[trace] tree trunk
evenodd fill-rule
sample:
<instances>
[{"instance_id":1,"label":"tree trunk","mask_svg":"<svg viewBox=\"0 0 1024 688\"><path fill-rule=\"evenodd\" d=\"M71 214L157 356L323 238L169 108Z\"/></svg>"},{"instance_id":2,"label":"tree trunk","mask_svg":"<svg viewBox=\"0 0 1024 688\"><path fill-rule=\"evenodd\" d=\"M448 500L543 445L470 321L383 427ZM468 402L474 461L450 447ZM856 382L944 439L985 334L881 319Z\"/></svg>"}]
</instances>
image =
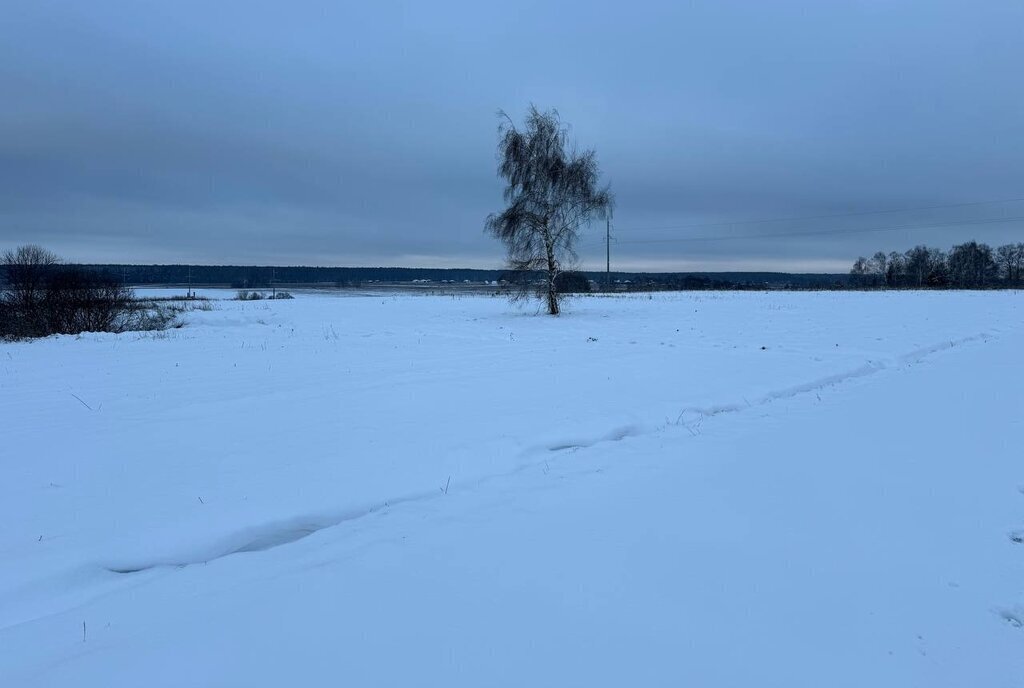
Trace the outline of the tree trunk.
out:
<instances>
[{"instance_id":1,"label":"tree trunk","mask_svg":"<svg viewBox=\"0 0 1024 688\"><path fill-rule=\"evenodd\" d=\"M558 315L560 311L559 304L556 280L557 276L557 264L555 259L553 242L547 237L545 237L545 242L547 266L547 293L546 297L549 315Z\"/></svg>"}]
</instances>

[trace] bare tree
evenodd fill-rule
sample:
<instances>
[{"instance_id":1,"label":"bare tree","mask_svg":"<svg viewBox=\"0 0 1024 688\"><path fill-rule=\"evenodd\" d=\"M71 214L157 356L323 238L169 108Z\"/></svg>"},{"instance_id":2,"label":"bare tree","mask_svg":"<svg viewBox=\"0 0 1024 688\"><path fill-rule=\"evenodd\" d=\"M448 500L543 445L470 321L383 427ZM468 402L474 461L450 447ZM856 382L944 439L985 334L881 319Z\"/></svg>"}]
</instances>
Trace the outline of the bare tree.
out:
<instances>
[{"instance_id":1,"label":"bare tree","mask_svg":"<svg viewBox=\"0 0 1024 688\"><path fill-rule=\"evenodd\" d=\"M875 253L870 262L871 271L875 277L876 285L885 287L886 281L888 258L884 252L880 251Z\"/></svg>"},{"instance_id":2,"label":"bare tree","mask_svg":"<svg viewBox=\"0 0 1024 688\"><path fill-rule=\"evenodd\" d=\"M996 254L996 259L999 270L999 275L1005 282L1009 286L1015 286L1019 284L1021 280L1022 266L1024 266L1024 243L1018 243L1016 244L1009 244L998 247Z\"/></svg>"},{"instance_id":3,"label":"bare tree","mask_svg":"<svg viewBox=\"0 0 1024 688\"><path fill-rule=\"evenodd\" d=\"M851 284L856 287L864 287L868 286L868 276L870 273L869 260L862 256L857 258L850 271Z\"/></svg>"},{"instance_id":4,"label":"bare tree","mask_svg":"<svg viewBox=\"0 0 1024 688\"><path fill-rule=\"evenodd\" d=\"M927 282L929 286L936 287L948 287L949 275L948 254L940 249L931 247L928 251L930 268L927 277Z\"/></svg>"},{"instance_id":5,"label":"bare tree","mask_svg":"<svg viewBox=\"0 0 1024 688\"><path fill-rule=\"evenodd\" d=\"M37 245L24 245L17 248L8 250L0 254L0 265L5 270L6 286L0 299L10 331L6 333L17 336L36 336L44 332L46 328L43 302L46 296L48 282L55 268L61 260L53 253Z\"/></svg>"},{"instance_id":6,"label":"bare tree","mask_svg":"<svg viewBox=\"0 0 1024 688\"><path fill-rule=\"evenodd\" d=\"M486 222L486 230L504 242L507 250L509 267L518 277L512 281L521 286L516 295L522 297L528 294L536 273L545 276L539 294L546 302L548 313L556 315L560 312L558 276L564 265L575 258L574 248L581 227L592 219L606 217L613 207L613 197L608 187L598 187L600 173L594 150L579 151L567 146L568 132L556 111L541 112L531 104L524 128L520 130L504 112L498 114L505 120L499 128L498 175L507 182L503 197L508 205L501 213L489 215Z\"/></svg>"},{"instance_id":7,"label":"bare tree","mask_svg":"<svg viewBox=\"0 0 1024 688\"><path fill-rule=\"evenodd\" d=\"M903 255L894 251L889 254L886 269L885 278L885 282L888 287L897 287L902 286L905 281L906 267L906 263Z\"/></svg>"},{"instance_id":8,"label":"bare tree","mask_svg":"<svg viewBox=\"0 0 1024 688\"><path fill-rule=\"evenodd\" d=\"M997 268L992 249L987 244L971 241L953 247L947 259L951 280L954 285L961 288L983 288L990 285L994 280L997 272Z\"/></svg>"},{"instance_id":9,"label":"bare tree","mask_svg":"<svg viewBox=\"0 0 1024 688\"><path fill-rule=\"evenodd\" d=\"M931 271L930 253L928 247L923 245L919 245L909 250L905 253L905 261L906 269L914 286L920 287L924 286Z\"/></svg>"},{"instance_id":10,"label":"bare tree","mask_svg":"<svg viewBox=\"0 0 1024 688\"><path fill-rule=\"evenodd\" d=\"M1010 284L1014 286L1019 286L1024 276L1024 241L1013 245L1013 259L1010 266Z\"/></svg>"}]
</instances>

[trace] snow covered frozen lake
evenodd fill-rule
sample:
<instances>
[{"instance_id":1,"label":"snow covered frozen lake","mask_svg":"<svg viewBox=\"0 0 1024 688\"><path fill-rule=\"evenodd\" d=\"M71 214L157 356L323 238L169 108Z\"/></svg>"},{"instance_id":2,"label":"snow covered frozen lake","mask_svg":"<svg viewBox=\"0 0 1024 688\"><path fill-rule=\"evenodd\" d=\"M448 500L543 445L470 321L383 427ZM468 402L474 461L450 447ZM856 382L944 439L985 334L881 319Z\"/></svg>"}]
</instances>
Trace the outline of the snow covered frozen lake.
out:
<instances>
[{"instance_id":1,"label":"snow covered frozen lake","mask_svg":"<svg viewBox=\"0 0 1024 688\"><path fill-rule=\"evenodd\" d=\"M519 686L1023 686L1024 682L1024 374L1024 309L1018 292L696 293L580 298L555 319L488 297L299 295L290 301L214 301L214 310L188 312L185 327L167 332L63 337L0 346L0 686Z\"/></svg>"}]
</instances>

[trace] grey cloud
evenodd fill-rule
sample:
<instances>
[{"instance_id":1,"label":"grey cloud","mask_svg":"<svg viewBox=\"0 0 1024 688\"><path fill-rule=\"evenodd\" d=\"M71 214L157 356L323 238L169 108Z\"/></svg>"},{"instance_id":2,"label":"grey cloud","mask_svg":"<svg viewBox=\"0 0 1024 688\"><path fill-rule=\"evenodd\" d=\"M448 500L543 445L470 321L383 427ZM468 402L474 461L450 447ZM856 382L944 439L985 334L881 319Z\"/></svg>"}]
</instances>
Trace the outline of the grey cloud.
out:
<instances>
[{"instance_id":1,"label":"grey cloud","mask_svg":"<svg viewBox=\"0 0 1024 688\"><path fill-rule=\"evenodd\" d=\"M495 111L502 107L518 115L529 102L558 107L581 145L595 148L617 196L615 260L632 267L693 269L735 266L805 269L836 268L862 253L905 248L923 241L943 247L971 237L995 243L1020 240L1023 223L791 237L748 238L789 232L862 229L1024 215L1024 203L808 221L650 231L645 228L907 208L1024 196L1024 92L1015 87L1024 52L1019 36L1024 7L1015 2L798 3L706 2L583 3L277 3L21 2L5 13L7 39L0 46L0 85L7 105L0 113L0 243L36 241L79 260L289 263L499 264L502 250L481 233L483 216L499 207L501 187L494 175ZM586 265L600 263L600 231L594 231L581 250ZM746 237L714 242L640 243L654 239L709 236Z\"/></svg>"}]
</instances>

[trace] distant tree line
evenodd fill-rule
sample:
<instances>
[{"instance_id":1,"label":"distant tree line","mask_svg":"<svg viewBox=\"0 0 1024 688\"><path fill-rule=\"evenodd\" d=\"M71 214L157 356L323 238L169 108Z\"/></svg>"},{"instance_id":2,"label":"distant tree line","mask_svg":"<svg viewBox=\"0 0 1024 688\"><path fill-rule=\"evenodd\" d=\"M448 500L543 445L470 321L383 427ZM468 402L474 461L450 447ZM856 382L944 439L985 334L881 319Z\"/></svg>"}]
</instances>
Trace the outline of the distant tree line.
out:
<instances>
[{"instance_id":1,"label":"distant tree line","mask_svg":"<svg viewBox=\"0 0 1024 688\"><path fill-rule=\"evenodd\" d=\"M684 291L763 290L767 288L783 288L787 289L808 288L827 288L830 284L805 283L798 285L787 279L777 279L768 281L732 280L715 277L673 273L661 274L640 274L613 282L612 291L640 292L651 291Z\"/></svg>"},{"instance_id":2,"label":"distant tree line","mask_svg":"<svg viewBox=\"0 0 1024 688\"><path fill-rule=\"evenodd\" d=\"M501 270L449 269L441 268L273 266L201 265L175 264L158 265L96 264L82 267L108 272L130 285L183 285L187 284L229 287L236 289L252 289L269 288L275 284L316 285L335 287L358 287L375 282L412 282L416 280L428 280L432 282L494 281L499 279Z\"/></svg>"},{"instance_id":3,"label":"distant tree line","mask_svg":"<svg viewBox=\"0 0 1024 688\"><path fill-rule=\"evenodd\" d=\"M856 288L911 288L962 289L1015 288L1022 286L1024 262L1024 243L1007 244L994 249L987 244L970 241L955 246L948 252L922 245L917 246L903 253L893 252L887 254L880 251L870 258L858 257L850 270L850 286Z\"/></svg>"},{"instance_id":4,"label":"distant tree line","mask_svg":"<svg viewBox=\"0 0 1024 688\"><path fill-rule=\"evenodd\" d=\"M127 285L181 285L230 287L234 289L267 289L273 286L305 285L346 288L366 287L378 283L409 283L419 281L437 284L466 282L480 284L511 280L508 271L455 268L341 267L196 265L181 264L159 265L91 264L77 267L102 273ZM609 282L613 291L759 289L831 289L846 286L847 274L814 273L742 272L713 273L677 272L654 273L613 271L608 275L603 271L564 271L557 287L565 292L586 291L580 278L587 280L590 291L603 291ZM0 284L4 267L0 264ZM543 279L543 273L537 272L537 279Z\"/></svg>"}]
</instances>

